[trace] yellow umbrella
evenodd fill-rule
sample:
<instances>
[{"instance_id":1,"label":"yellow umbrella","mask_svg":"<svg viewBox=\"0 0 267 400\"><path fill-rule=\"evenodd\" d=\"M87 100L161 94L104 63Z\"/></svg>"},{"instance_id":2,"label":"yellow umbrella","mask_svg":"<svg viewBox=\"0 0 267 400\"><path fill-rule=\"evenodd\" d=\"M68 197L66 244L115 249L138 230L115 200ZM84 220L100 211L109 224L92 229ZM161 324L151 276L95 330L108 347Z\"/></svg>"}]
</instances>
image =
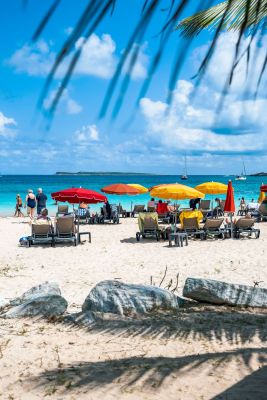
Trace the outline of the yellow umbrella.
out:
<instances>
[{"instance_id":1,"label":"yellow umbrella","mask_svg":"<svg viewBox=\"0 0 267 400\"><path fill-rule=\"evenodd\" d=\"M213 194L211 195L218 194L226 194L227 192L227 185L217 182L206 182L196 186L195 189L205 194Z\"/></svg>"},{"instance_id":2,"label":"yellow umbrella","mask_svg":"<svg viewBox=\"0 0 267 400\"><path fill-rule=\"evenodd\" d=\"M138 190L139 190L140 195L141 194L149 192L147 191L149 190L145 187L139 184L128 184L128 186L130 186Z\"/></svg>"},{"instance_id":3,"label":"yellow umbrella","mask_svg":"<svg viewBox=\"0 0 267 400\"><path fill-rule=\"evenodd\" d=\"M176 183L178 184L170 184L155 186L150 189L150 194L152 197L156 197L166 199L180 200L198 198L203 198L205 195L201 192L191 187Z\"/></svg>"},{"instance_id":4,"label":"yellow umbrella","mask_svg":"<svg viewBox=\"0 0 267 400\"><path fill-rule=\"evenodd\" d=\"M258 203L262 203L262 202L265 198L265 193L264 192L260 192L259 198L258 199Z\"/></svg>"},{"instance_id":5,"label":"yellow umbrella","mask_svg":"<svg viewBox=\"0 0 267 400\"><path fill-rule=\"evenodd\" d=\"M150 194L152 197L156 197L165 199L182 200L186 199L203 198L205 195L191 187L176 183L178 184L169 184L156 186L151 188L150 190ZM175 212L175 232L176 230L177 212L176 214Z\"/></svg>"}]
</instances>

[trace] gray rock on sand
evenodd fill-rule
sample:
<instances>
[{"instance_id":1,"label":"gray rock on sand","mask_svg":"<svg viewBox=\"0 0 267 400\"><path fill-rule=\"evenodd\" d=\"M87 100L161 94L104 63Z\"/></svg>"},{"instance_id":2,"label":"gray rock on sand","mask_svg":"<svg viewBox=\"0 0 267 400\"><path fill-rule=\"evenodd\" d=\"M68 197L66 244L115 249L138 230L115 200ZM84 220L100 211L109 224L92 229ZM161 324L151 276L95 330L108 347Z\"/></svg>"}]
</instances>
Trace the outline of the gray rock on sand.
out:
<instances>
[{"instance_id":1,"label":"gray rock on sand","mask_svg":"<svg viewBox=\"0 0 267 400\"><path fill-rule=\"evenodd\" d=\"M183 290L183 296L197 301L211 303L211 304L239 306L264 307L267 307L267 289L253 287L244 285L234 284L213 280L207 279L187 278Z\"/></svg>"},{"instance_id":2,"label":"gray rock on sand","mask_svg":"<svg viewBox=\"0 0 267 400\"><path fill-rule=\"evenodd\" d=\"M7 307L10 303L10 301L1 297L0 298L0 311Z\"/></svg>"},{"instance_id":3,"label":"gray rock on sand","mask_svg":"<svg viewBox=\"0 0 267 400\"><path fill-rule=\"evenodd\" d=\"M46 282L28 290L22 296L6 301L2 308L0 301L0 310L2 309L2 313L0 316L6 318L15 318L29 316L36 316L38 315L47 317L50 316L57 316L63 314L67 308L67 301L61 296L61 292L58 285L59 284Z\"/></svg>"},{"instance_id":4,"label":"gray rock on sand","mask_svg":"<svg viewBox=\"0 0 267 400\"><path fill-rule=\"evenodd\" d=\"M48 295L44 296L36 296L17 306L10 308L5 314L1 315L6 318L16 318L30 316L40 316L47 317L58 316L62 314L66 311L68 304L66 300L62 296L56 295Z\"/></svg>"},{"instance_id":5,"label":"gray rock on sand","mask_svg":"<svg viewBox=\"0 0 267 400\"><path fill-rule=\"evenodd\" d=\"M15 305L19 305L26 302L26 301L31 300L36 297L44 296L61 295L61 292L58 284L54 282L50 282L45 282L39 285L33 287L24 293L20 296L11 300L10 301L10 305L15 306Z\"/></svg>"},{"instance_id":6,"label":"gray rock on sand","mask_svg":"<svg viewBox=\"0 0 267 400\"><path fill-rule=\"evenodd\" d=\"M116 281L102 281L95 286L90 292L83 304L82 309L83 312L91 311L124 315L135 314L143 314L151 312L155 310L178 310L180 306L185 302L181 299L171 292L158 287L133 284L127 284Z\"/></svg>"}]
</instances>

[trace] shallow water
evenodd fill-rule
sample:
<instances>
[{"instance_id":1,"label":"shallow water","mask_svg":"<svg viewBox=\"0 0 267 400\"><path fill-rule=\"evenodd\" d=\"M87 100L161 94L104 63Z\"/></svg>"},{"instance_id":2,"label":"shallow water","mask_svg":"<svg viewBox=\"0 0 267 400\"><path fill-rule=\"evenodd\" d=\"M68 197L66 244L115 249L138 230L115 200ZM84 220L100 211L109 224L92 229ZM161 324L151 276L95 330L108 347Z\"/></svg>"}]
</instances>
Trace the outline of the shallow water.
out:
<instances>
[{"instance_id":1,"label":"shallow water","mask_svg":"<svg viewBox=\"0 0 267 400\"><path fill-rule=\"evenodd\" d=\"M83 187L92 189L98 191L103 187L109 184L116 183L138 183L147 187L165 183L182 183L192 187L204 182L211 181L217 181L227 184L228 180L232 179L235 192L235 197L236 205L239 205L239 198L244 197L247 201L253 198L257 200L259 193L259 188L262 183L267 183L267 177L247 177L247 181L235 181L234 177L213 175L191 175L187 181L181 181L179 176L169 175L142 175L130 176L126 175L118 176L113 175L85 176L70 176L48 175L5 175L0 178L0 215L11 215L14 211L16 194L20 193L24 202L27 191L30 188L37 192L38 187L42 187L48 197L48 201L47 205L51 214L55 212L56 208L50 195L52 192L71 187ZM108 195L110 203L119 203L129 211L132 204L146 204L150 197L149 194L134 196L124 196ZM90 208L98 210L100 205L94 205ZM188 205L188 201L182 201L182 205ZM207 199L212 199L212 196L206 196ZM224 196L218 196L223 198Z\"/></svg>"}]
</instances>

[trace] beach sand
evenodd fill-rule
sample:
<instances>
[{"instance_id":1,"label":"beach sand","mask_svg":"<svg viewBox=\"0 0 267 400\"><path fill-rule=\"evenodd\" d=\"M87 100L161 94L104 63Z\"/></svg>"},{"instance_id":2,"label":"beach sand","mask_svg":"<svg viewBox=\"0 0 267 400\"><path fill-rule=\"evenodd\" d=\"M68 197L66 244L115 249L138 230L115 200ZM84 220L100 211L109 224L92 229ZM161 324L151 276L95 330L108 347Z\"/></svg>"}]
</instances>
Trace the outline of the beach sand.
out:
<instances>
[{"instance_id":1,"label":"beach sand","mask_svg":"<svg viewBox=\"0 0 267 400\"><path fill-rule=\"evenodd\" d=\"M176 315L141 317L130 320L108 315L89 327L72 325L62 321L50 321L34 319L1 320L0 331L0 399L104 399L171 399L265 399L266 395L267 359L266 337L267 327L266 311L251 309L237 309L204 305L183 310ZM112 279L130 283L159 284L167 265L166 284L179 273L179 295L187 277L201 277L242 284L253 285L255 281L261 282L259 287L267 287L266 245L267 223L260 223L261 235L259 239L190 241L188 247L170 249L167 242L151 240L136 241L137 219L124 219L120 224L82 226L81 230L91 230L93 243L86 242L76 247L72 245L59 245L55 248L40 246L25 248L17 246L19 238L31 232L26 219L0 218L0 297L13 298L30 288L45 281L57 282L69 304L68 312L80 312L83 301L95 284L103 280Z\"/></svg>"}]
</instances>

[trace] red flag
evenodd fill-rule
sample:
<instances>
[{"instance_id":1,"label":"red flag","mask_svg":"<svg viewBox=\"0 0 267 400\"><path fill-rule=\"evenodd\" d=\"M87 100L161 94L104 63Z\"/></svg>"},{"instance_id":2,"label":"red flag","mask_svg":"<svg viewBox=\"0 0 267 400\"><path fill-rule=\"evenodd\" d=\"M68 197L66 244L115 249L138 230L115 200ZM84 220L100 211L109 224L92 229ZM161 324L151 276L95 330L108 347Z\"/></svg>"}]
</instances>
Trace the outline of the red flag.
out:
<instances>
[{"instance_id":1,"label":"red flag","mask_svg":"<svg viewBox=\"0 0 267 400\"><path fill-rule=\"evenodd\" d=\"M229 180L228 185L226 200L225 204L224 209L225 212L234 213L235 211L235 207L234 196L232 184L231 180Z\"/></svg>"}]
</instances>

